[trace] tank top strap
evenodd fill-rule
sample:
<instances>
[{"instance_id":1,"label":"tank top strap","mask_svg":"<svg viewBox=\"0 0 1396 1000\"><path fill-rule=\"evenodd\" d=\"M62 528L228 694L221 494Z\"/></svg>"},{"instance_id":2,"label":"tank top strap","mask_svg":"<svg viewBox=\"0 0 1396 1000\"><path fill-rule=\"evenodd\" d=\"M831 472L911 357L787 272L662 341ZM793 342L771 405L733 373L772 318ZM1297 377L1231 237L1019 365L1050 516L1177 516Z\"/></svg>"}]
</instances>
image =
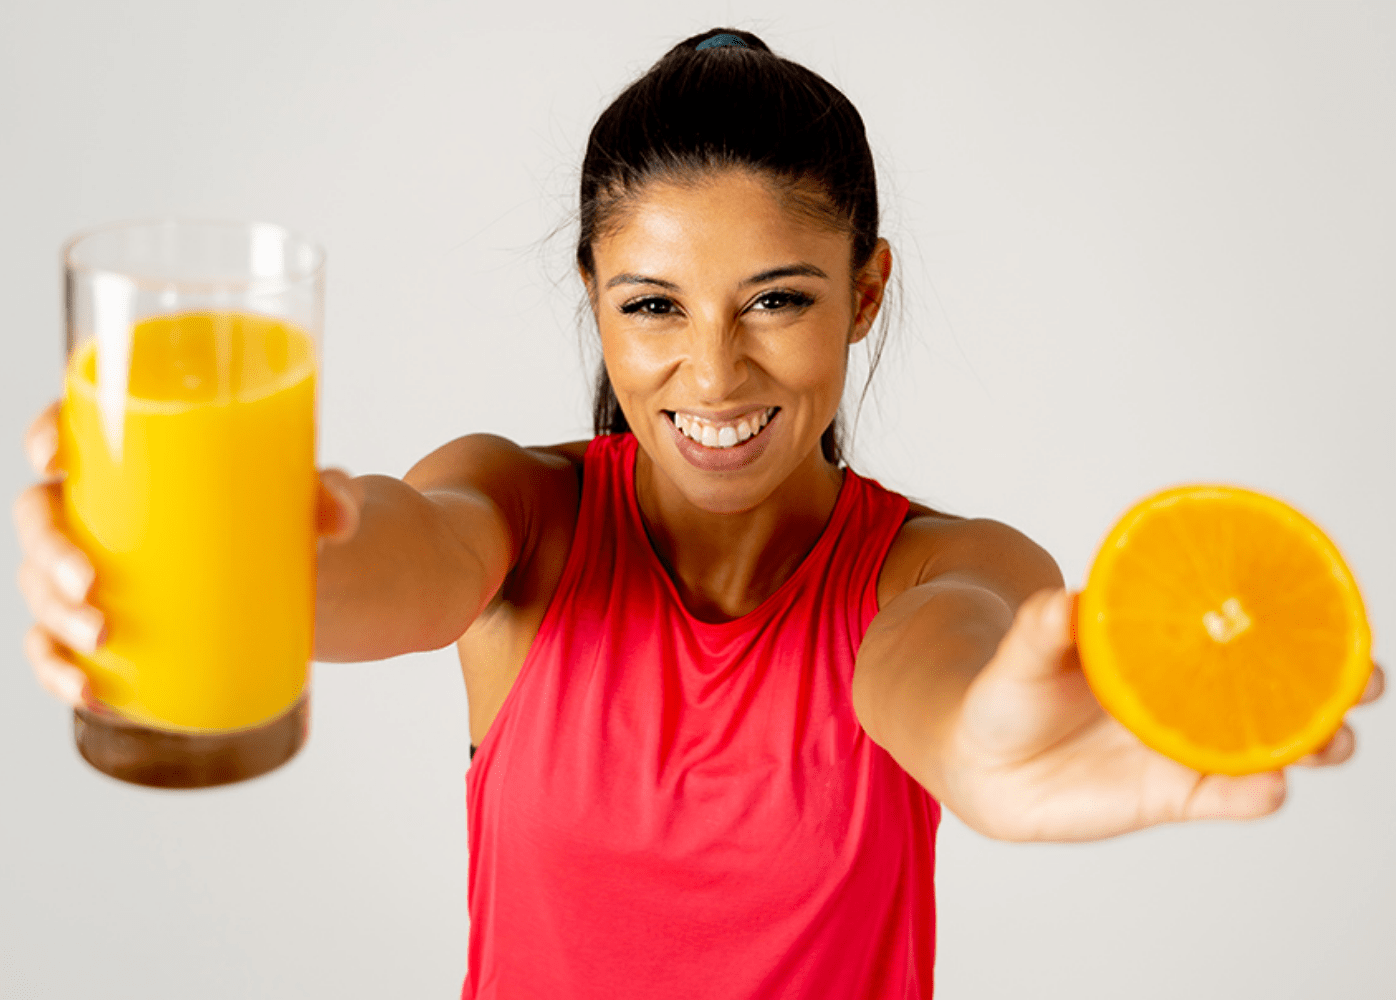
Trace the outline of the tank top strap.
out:
<instances>
[{"instance_id":1,"label":"tank top strap","mask_svg":"<svg viewBox=\"0 0 1396 1000\"><path fill-rule=\"evenodd\" d=\"M578 514L568 557L544 623L555 610L561 610L569 593L575 589L583 575L598 579L617 558L617 527L622 523L627 488L633 492L633 484L628 481L627 468L633 461L634 438L630 433L594 436L588 443L584 455Z\"/></svg>"},{"instance_id":2,"label":"tank top strap","mask_svg":"<svg viewBox=\"0 0 1396 1000\"><path fill-rule=\"evenodd\" d=\"M541 657L534 652L546 646L558 630L569 631L574 626L578 602L596 590L595 581L614 579L621 554L617 545L616 493L624 494L619 480L624 463L624 439L632 435L597 436L588 442L584 455L578 513L566 562L529 652L492 725L479 744L470 746L471 774L478 774L481 765L493 766L494 746L503 741L505 732L517 725L515 703L528 697L529 688L541 682L534 674L554 668L558 665L539 664Z\"/></svg>"},{"instance_id":3,"label":"tank top strap","mask_svg":"<svg viewBox=\"0 0 1396 1000\"><path fill-rule=\"evenodd\" d=\"M846 469L846 488L851 494L839 532L838 541L832 549L828 571L832 577L847 579L853 584L846 607L850 616L849 633L860 639L879 610L877 592L881 570L892 545L905 522L909 506L908 498L883 488L876 480L860 476L851 469Z\"/></svg>"}]
</instances>

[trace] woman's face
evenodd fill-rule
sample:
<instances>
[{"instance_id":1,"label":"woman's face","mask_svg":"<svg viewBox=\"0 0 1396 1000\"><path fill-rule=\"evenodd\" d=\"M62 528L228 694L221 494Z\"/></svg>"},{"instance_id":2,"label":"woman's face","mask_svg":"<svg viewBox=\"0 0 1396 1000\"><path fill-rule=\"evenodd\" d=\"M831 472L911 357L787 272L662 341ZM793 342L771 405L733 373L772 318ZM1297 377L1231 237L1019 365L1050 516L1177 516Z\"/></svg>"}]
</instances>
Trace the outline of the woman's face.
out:
<instances>
[{"instance_id":1,"label":"woman's face","mask_svg":"<svg viewBox=\"0 0 1396 1000\"><path fill-rule=\"evenodd\" d=\"M715 174L692 186L655 182L627 201L617 227L592 245L596 271L590 287L606 365L618 400L639 443L656 467L690 502L713 513L731 513L754 508L794 474L823 466L820 437L835 417L843 390L848 346L866 336L880 303L891 258L883 242L856 281L851 273L851 235L819 225L784 205L776 189L752 173L734 170Z\"/></svg>"}]
</instances>

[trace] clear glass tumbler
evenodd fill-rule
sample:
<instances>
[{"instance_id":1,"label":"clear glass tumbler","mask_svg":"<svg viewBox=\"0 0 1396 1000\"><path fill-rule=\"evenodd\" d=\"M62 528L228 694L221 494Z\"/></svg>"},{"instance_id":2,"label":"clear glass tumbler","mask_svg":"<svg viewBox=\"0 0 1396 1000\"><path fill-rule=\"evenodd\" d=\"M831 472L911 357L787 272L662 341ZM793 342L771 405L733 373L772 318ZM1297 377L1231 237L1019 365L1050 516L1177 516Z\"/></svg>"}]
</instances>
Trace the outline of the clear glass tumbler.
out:
<instances>
[{"instance_id":1,"label":"clear glass tumbler","mask_svg":"<svg viewBox=\"0 0 1396 1000\"><path fill-rule=\"evenodd\" d=\"M324 255L319 247L275 225L244 223L153 221L109 226L76 236L65 247L66 359L60 433L65 528L97 570L91 601L107 618L107 641L96 653L78 655L99 705L75 712L75 739L81 755L99 770L124 781L173 789L218 785L258 776L291 759L308 736L308 666L312 655L315 577L315 436L316 384L322 332Z\"/></svg>"}]
</instances>

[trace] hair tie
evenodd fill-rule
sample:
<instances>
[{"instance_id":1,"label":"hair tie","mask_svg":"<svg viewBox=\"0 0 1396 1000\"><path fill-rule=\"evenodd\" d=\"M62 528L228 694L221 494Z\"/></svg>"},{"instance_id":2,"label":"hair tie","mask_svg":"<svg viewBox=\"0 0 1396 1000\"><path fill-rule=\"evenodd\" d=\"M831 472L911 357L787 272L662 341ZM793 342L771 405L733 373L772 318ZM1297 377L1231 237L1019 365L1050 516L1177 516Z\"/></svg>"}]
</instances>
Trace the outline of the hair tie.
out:
<instances>
[{"instance_id":1,"label":"hair tie","mask_svg":"<svg viewBox=\"0 0 1396 1000\"><path fill-rule=\"evenodd\" d=\"M730 46L749 48L746 42L738 36L728 33L722 33L709 37L695 46L695 51Z\"/></svg>"}]
</instances>

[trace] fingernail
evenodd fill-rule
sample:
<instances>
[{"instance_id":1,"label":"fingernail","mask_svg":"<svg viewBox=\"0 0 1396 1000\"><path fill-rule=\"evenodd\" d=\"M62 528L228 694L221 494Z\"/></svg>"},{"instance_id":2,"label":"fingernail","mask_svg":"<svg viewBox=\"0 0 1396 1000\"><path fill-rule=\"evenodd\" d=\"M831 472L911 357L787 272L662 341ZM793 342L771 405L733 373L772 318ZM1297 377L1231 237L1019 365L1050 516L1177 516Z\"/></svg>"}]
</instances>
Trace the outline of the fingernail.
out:
<instances>
[{"instance_id":1,"label":"fingernail","mask_svg":"<svg viewBox=\"0 0 1396 1000\"><path fill-rule=\"evenodd\" d=\"M49 464L56 453L58 444L58 437L56 429L50 426L43 429L34 436L30 444L30 460L37 471L47 471Z\"/></svg>"},{"instance_id":2,"label":"fingernail","mask_svg":"<svg viewBox=\"0 0 1396 1000\"><path fill-rule=\"evenodd\" d=\"M72 600L81 601L86 595L92 583L91 569L75 558L67 557L57 561L53 571L55 580L62 591Z\"/></svg>"},{"instance_id":3,"label":"fingernail","mask_svg":"<svg viewBox=\"0 0 1396 1000\"><path fill-rule=\"evenodd\" d=\"M1064 633L1066 618L1066 608L1069 597L1068 592L1064 589L1052 595L1047 601L1042 613L1042 624L1044 629L1050 632L1055 636L1060 636Z\"/></svg>"},{"instance_id":4,"label":"fingernail","mask_svg":"<svg viewBox=\"0 0 1396 1000\"><path fill-rule=\"evenodd\" d=\"M354 505L353 498L343 483L338 482L334 480L325 480L326 487L339 503L344 506L351 507Z\"/></svg>"},{"instance_id":5,"label":"fingernail","mask_svg":"<svg viewBox=\"0 0 1396 1000\"><path fill-rule=\"evenodd\" d=\"M102 637L103 623L97 616L78 612L68 615L64 623L65 629L65 637L72 648L85 652L92 652L96 650Z\"/></svg>"},{"instance_id":6,"label":"fingernail","mask_svg":"<svg viewBox=\"0 0 1396 1000\"><path fill-rule=\"evenodd\" d=\"M345 506L352 507L356 506L356 500L351 485L354 479L349 474L340 469L330 470L331 474L322 480L333 495Z\"/></svg>"},{"instance_id":7,"label":"fingernail","mask_svg":"<svg viewBox=\"0 0 1396 1000\"><path fill-rule=\"evenodd\" d=\"M84 704L87 682L85 675L80 671L74 668L69 668L59 673L56 679L57 684L60 689L59 695L65 702L74 707L78 707Z\"/></svg>"}]
</instances>

